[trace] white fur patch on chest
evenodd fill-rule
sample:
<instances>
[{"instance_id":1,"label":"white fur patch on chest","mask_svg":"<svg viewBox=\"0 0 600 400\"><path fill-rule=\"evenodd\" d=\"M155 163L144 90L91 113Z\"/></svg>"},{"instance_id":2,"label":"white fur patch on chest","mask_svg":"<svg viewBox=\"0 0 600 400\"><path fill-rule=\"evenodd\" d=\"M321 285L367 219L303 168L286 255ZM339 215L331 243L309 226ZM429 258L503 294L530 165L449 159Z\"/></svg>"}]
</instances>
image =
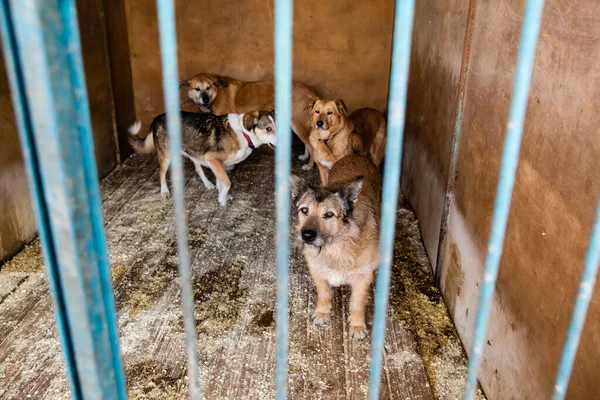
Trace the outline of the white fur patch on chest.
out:
<instances>
[{"instance_id":1,"label":"white fur patch on chest","mask_svg":"<svg viewBox=\"0 0 600 400\"><path fill-rule=\"evenodd\" d=\"M243 161L252 153L252 149L251 149L247 146L244 148L242 148L236 152L229 156L225 162L225 165L234 165L239 163ZM243 138L241 139L245 141L245 137L241 137Z\"/></svg>"},{"instance_id":2,"label":"white fur patch on chest","mask_svg":"<svg viewBox=\"0 0 600 400\"><path fill-rule=\"evenodd\" d=\"M333 162L329 161L321 160L318 162L323 166L328 168L331 169L333 165Z\"/></svg>"},{"instance_id":3,"label":"white fur patch on chest","mask_svg":"<svg viewBox=\"0 0 600 400\"><path fill-rule=\"evenodd\" d=\"M320 130L319 133L319 137L321 140L325 140L329 138L330 134L330 131L328 130Z\"/></svg>"},{"instance_id":4,"label":"white fur patch on chest","mask_svg":"<svg viewBox=\"0 0 600 400\"><path fill-rule=\"evenodd\" d=\"M330 271L326 276L326 279L329 284L334 287L335 287L341 286L347 284L348 278L347 274L341 273L337 271L331 270Z\"/></svg>"},{"instance_id":5,"label":"white fur patch on chest","mask_svg":"<svg viewBox=\"0 0 600 400\"><path fill-rule=\"evenodd\" d=\"M240 149L234 153L228 156L224 163L226 166L233 165L237 164L243 161L252 153L252 149L250 148L246 139L243 133L242 123L241 120L243 115L233 114L228 114L228 120L229 124L232 128L236 134Z\"/></svg>"},{"instance_id":6,"label":"white fur patch on chest","mask_svg":"<svg viewBox=\"0 0 600 400\"><path fill-rule=\"evenodd\" d=\"M348 279L347 272L343 270L331 268L330 266L324 263L320 262L316 260L312 260L309 264L311 270L318 273L322 277L332 286L336 287L346 284Z\"/></svg>"},{"instance_id":7,"label":"white fur patch on chest","mask_svg":"<svg viewBox=\"0 0 600 400\"><path fill-rule=\"evenodd\" d=\"M331 285L331 286L336 287L349 284L353 281L355 281L358 276L372 274L373 268L367 265L357 268L356 269L352 263L346 266L339 266L334 268L318 260L314 259L309 261L309 265L310 269L317 273Z\"/></svg>"}]
</instances>

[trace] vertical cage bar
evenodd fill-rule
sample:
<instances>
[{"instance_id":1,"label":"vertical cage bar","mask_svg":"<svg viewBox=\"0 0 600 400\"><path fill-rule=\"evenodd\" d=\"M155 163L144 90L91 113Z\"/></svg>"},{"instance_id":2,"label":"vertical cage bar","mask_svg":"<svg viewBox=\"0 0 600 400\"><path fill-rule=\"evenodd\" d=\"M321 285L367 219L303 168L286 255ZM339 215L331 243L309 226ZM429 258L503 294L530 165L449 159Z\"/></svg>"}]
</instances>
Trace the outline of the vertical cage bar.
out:
<instances>
[{"instance_id":1,"label":"vertical cage bar","mask_svg":"<svg viewBox=\"0 0 600 400\"><path fill-rule=\"evenodd\" d=\"M406 101L414 9L414 0L396 0L395 9L390 78L388 98L388 114L387 137L382 195L382 203L379 260L377 275L375 295L375 309L373 321L372 353L371 358L368 400L379 400L381 373L390 281L390 271L393 255L397 204L400 176L404 127L405 123Z\"/></svg>"},{"instance_id":2,"label":"vertical cage bar","mask_svg":"<svg viewBox=\"0 0 600 400\"><path fill-rule=\"evenodd\" d=\"M199 364L197 354L193 295L187 229L187 222L184 193L184 182L179 85L176 32L175 27L175 10L173 0L157 0L157 7L159 27L162 71L163 71L163 89L165 101L170 158L171 178L173 189L173 199L174 205L178 255L179 261L178 265L181 284L181 293L183 308L188 370L190 399L195 400L200 400Z\"/></svg>"},{"instance_id":3,"label":"vertical cage bar","mask_svg":"<svg viewBox=\"0 0 600 400\"><path fill-rule=\"evenodd\" d=\"M592 296L597 276L600 260L600 198L597 203L595 219L593 225L586 254L584 261L584 267L576 298L570 323L568 328L566 341L563 349L555 383L553 395L553 400L560 400L564 399L568 387L568 383L570 378L586 316Z\"/></svg>"},{"instance_id":4,"label":"vertical cage bar","mask_svg":"<svg viewBox=\"0 0 600 400\"><path fill-rule=\"evenodd\" d=\"M291 122L292 100L292 70L293 0L275 0L275 77L276 135L277 145L275 156L276 231L276 377L276 395L278 400L287 400L288 378L288 306L289 300L288 287L289 277L288 264L289 260L290 202L289 181L291 166Z\"/></svg>"},{"instance_id":5,"label":"vertical cage bar","mask_svg":"<svg viewBox=\"0 0 600 400\"><path fill-rule=\"evenodd\" d=\"M32 124L29 118L29 111L25 89L25 84L18 52L18 46L11 20L10 9L7 1L0 0L0 34L2 39L3 53L6 66L8 80L10 85L13 108L18 129L25 167L27 173L33 209L36 219L46 272L50 289L57 326L67 370L72 397L77 400L81 398L73 351L73 344L68 334L69 330L67 318L65 314L66 306L58 272L58 263L51 240L50 227L50 216L44 200L44 191L39 158L37 152Z\"/></svg>"},{"instance_id":6,"label":"vertical cage bar","mask_svg":"<svg viewBox=\"0 0 600 400\"><path fill-rule=\"evenodd\" d=\"M481 364L483 349L489 317L503 246L519 155L524 122L525 118L530 84L535 59L537 42L542 19L544 0L527 0L524 15L508 122L498 181L484 271L479 300L476 320L468 367L468 373L464 396L465 400L471 400L477 387L478 370Z\"/></svg>"},{"instance_id":7,"label":"vertical cage bar","mask_svg":"<svg viewBox=\"0 0 600 400\"><path fill-rule=\"evenodd\" d=\"M116 316L104 233L89 111L75 4L73 0L2 0L1 10L3 45L16 116L54 307L73 399L125 399L125 381L119 351Z\"/></svg>"}]
</instances>

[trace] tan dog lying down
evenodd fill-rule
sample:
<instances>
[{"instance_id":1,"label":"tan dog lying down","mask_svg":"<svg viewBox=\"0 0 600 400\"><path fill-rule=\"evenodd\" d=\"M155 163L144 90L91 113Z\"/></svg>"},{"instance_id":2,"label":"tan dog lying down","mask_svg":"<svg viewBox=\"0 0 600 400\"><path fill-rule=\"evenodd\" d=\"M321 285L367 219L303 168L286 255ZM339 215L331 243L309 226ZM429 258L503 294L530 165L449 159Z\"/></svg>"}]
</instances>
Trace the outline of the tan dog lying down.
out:
<instances>
[{"instance_id":1,"label":"tan dog lying down","mask_svg":"<svg viewBox=\"0 0 600 400\"><path fill-rule=\"evenodd\" d=\"M312 318L316 325L329 324L332 294L331 286L351 285L352 290L349 309L350 336L361 341L367 336L367 328L365 320L365 310L375 271L378 265L378 247L381 177L378 169L367 156L349 155L338 161L331 170L329 185L324 188L315 188L305 182L302 178L292 175L291 184L293 203L298 213L297 232L317 293L317 305Z\"/></svg>"},{"instance_id":2,"label":"tan dog lying down","mask_svg":"<svg viewBox=\"0 0 600 400\"><path fill-rule=\"evenodd\" d=\"M313 156L319 170L321 182L327 186L329 171L335 163L343 157L350 154L368 154L377 168L381 163L385 151L386 123L384 115L379 111L368 108L360 108L349 115L346 106L342 100L330 100L312 99L307 107L311 115L311 125L310 142L313 149Z\"/></svg>"},{"instance_id":3,"label":"tan dog lying down","mask_svg":"<svg viewBox=\"0 0 600 400\"><path fill-rule=\"evenodd\" d=\"M273 110L275 105L274 92L274 83L269 81L253 82L246 82L230 77L206 73L200 73L189 79L181 82L180 87L188 87L188 98L197 104L203 112L208 112L220 115L231 113L245 113L257 110ZM317 96L316 91L301 83L294 81L292 91L292 129L305 145L305 153L298 158L302 160L309 160L307 164L302 167L305 171L313 168L314 164L309 138L310 130L310 119L304 110L309 101Z\"/></svg>"}]
</instances>

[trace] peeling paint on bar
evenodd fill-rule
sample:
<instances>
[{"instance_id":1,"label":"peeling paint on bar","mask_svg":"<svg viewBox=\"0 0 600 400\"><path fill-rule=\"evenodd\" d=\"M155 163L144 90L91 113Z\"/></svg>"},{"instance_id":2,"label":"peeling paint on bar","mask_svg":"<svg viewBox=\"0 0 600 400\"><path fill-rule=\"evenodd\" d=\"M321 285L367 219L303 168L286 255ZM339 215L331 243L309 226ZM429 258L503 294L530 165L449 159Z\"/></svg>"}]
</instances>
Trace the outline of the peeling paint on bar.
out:
<instances>
[{"instance_id":1,"label":"peeling paint on bar","mask_svg":"<svg viewBox=\"0 0 600 400\"><path fill-rule=\"evenodd\" d=\"M69 377L71 394L74 399L125 399L125 380L119 352L116 316L103 223L94 153L75 2L71 0L36 1L32 0L2 0L0 10L4 53L30 186L58 328Z\"/></svg>"},{"instance_id":2,"label":"peeling paint on bar","mask_svg":"<svg viewBox=\"0 0 600 400\"><path fill-rule=\"evenodd\" d=\"M194 301L188 242L187 222L184 193L184 183L181 126L179 80L177 54L177 46L175 24L175 10L173 0L157 0L157 5L163 78L163 89L165 100L167 127L169 139L171 178L173 189L173 197L177 238L178 260L178 266L181 285L181 295L183 306L184 326L186 341L187 361L190 398L194 400L200 400L199 366L196 345L196 326L194 318Z\"/></svg>"},{"instance_id":3,"label":"peeling paint on bar","mask_svg":"<svg viewBox=\"0 0 600 400\"><path fill-rule=\"evenodd\" d=\"M372 344L372 355L370 371L368 400L379 400L383 355L383 350L390 281L390 271L393 252L397 204L400 176L402 150L405 119L406 101L414 9L415 0L397 0L395 7L394 26L389 91L387 137L382 195L382 208L380 230L379 262L375 292L375 309L373 321Z\"/></svg>"},{"instance_id":4,"label":"peeling paint on bar","mask_svg":"<svg viewBox=\"0 0 600 400\"><path fill-rule=\"evenodd\" d=\"M74 399L126 399L125 379L119 352L116 317L103 224L76 10L74 0L0 0L0 31L12 96L59 333ZM379 399L387 308L399 186L414 5L414 0L396 0L388 113L388 125L382 205L379 259L375 296L371 364L368 399ZM474 396L503 245L518 160L529 89L544 4L544 0L527 0L512 98L473 340L464 400ZM286 400L288 387L288 342L290 197L289 180L291 164L292 48L293 4L291 0L275 0L275 65L277 140L275 181L277 210L276 261L277 279L276 320L276 386L278 400ZM175 214L191 399L201 398L185 205L174 1L157 0L165 101L169 135ZM599 199L574 308L554 387L553 400L564 400L596 279L600 260L600 203ZM462 91L458 106L451 164L455 170L464 96Z\"/></svg>"},{"instance_id":5,"label":"peeling paint on bar","mask_svg":"<svg viewBox=\"0 0 600 400\"><path fill-rule=\"evenodd\" d=\"M567 332L567 336L559 364L553 396L552 400L561 400L565 397L572 370L590 302L591 300L600 262L600 197L597 202L596 213L588 246L584 261L584 267L579 288L577 297L575 301L573 312Z\"/></svg>"},{"instance_id":6,"label":"peeling paint on bar","mask_svg":"<svg viewBox=\"0 0 600 400\"><path fill-rule=\"evenodd\" d=\"M291 122L292 100L292 50L293 0L275 0L275 31L274 36L275 50L275 74L276 136L277 146L275 154L276 218L276 275L277 281L276 298L276 396L278 400L287 400L288 380L288 357L289 319L288 315L289 299L289 272L288 268L289 258L290 206L289 180L291 168Z\"/></svg>"}]
</instances>

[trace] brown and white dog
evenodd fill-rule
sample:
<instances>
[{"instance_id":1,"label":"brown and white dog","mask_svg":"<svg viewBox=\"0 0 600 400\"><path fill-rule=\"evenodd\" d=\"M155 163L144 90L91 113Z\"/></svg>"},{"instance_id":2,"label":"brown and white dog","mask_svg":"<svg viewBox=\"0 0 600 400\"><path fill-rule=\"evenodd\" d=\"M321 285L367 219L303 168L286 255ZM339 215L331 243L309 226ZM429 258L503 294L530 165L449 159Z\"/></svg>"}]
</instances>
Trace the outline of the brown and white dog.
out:
<instances>
[{"instance_id":1,"label":"brown and white dog","mask_svg":"<svg viewBox=\"0 0 600 400\"><path fill-rule=\"evenodd\" d=\"M188 98L199 106L202 112L208 112L220 115L231 113L245 113L256 110L273 110L275 105L273 81L264 81L248 82L229 77L206 73L200 73L189 79L181 82L180 87L188 88ZM294 82L292 89L292 129L305 145L305 153L298 158L309 162L303 166L304 171L314 168L314 163L309 138L311 127L310 119L306 114L304 110L308 102L317 96L315 91L302 83Z\"/></svg>"},{"instance_id":2,"label":"brown and white dog","mask_svg":"<svg viewBox=\"0 0 600 400\"><path fill-rule=\"evenodd\" d=\"M325 186L328 182L329 171L336 162L348 154L368 154L378 168L381 163L385 152L386 124L384 115L379 111L369 108L361 108L348 115L348 110L343 100L324 100L316 98L310 101L306 107L311 116L311 131L309 140L313 149L313 156L319 170L321 181Z\"/></svg>"},{"instance_id":3,"label":"brown and white dog","mask_svg":"<svg viewBox=\"0 0 600 400\"><path fill-rule=\"evenodd\" d=\"M204 174L203 167L210 167L216 178L216 187L219 193L219 202L222 206L226 206L227 201L233 199L228 194L231 184L226 171L244 160L251 154L253 149L263 144L267 144L273 147L276 141L274 115L273 111L256 111L244 114L230 114L218 116L210 113L193 113L181 112L182 134L182 145L183 155L192 161L200 178L207 189L214 189L215 185ZM154 119L145 138L141 139L137 136L141 127L141 122L137 122L129 128L131 145L137 152L148 153L156 150L160 167L160 193L163 198L170 198L170 193L166 183L166 175L170 164L167 128L165 114L161 114Z\"/></svg>"},{"instance_id":4,"label":"brown and white dog","mask_svg":"<svg viewBox=\"0 0 600 400\"><path fill-rule=\"evenodd\" d=\"M298 213L296 228L299 240L317 291L317 305L311 320L317 325L326 325L330 320L332 292L331 286L350 285L352 289L349 320L351 337L362 341L367 335L367 328L365 320L365 310L375 271L378 265L378 248L381 178L379 170L367 155L348 155L334 164L329 175L329 184L323 188L314 187L295 175L291 176L291 188L293 201Z\"/></svg>"}]
</instances>

